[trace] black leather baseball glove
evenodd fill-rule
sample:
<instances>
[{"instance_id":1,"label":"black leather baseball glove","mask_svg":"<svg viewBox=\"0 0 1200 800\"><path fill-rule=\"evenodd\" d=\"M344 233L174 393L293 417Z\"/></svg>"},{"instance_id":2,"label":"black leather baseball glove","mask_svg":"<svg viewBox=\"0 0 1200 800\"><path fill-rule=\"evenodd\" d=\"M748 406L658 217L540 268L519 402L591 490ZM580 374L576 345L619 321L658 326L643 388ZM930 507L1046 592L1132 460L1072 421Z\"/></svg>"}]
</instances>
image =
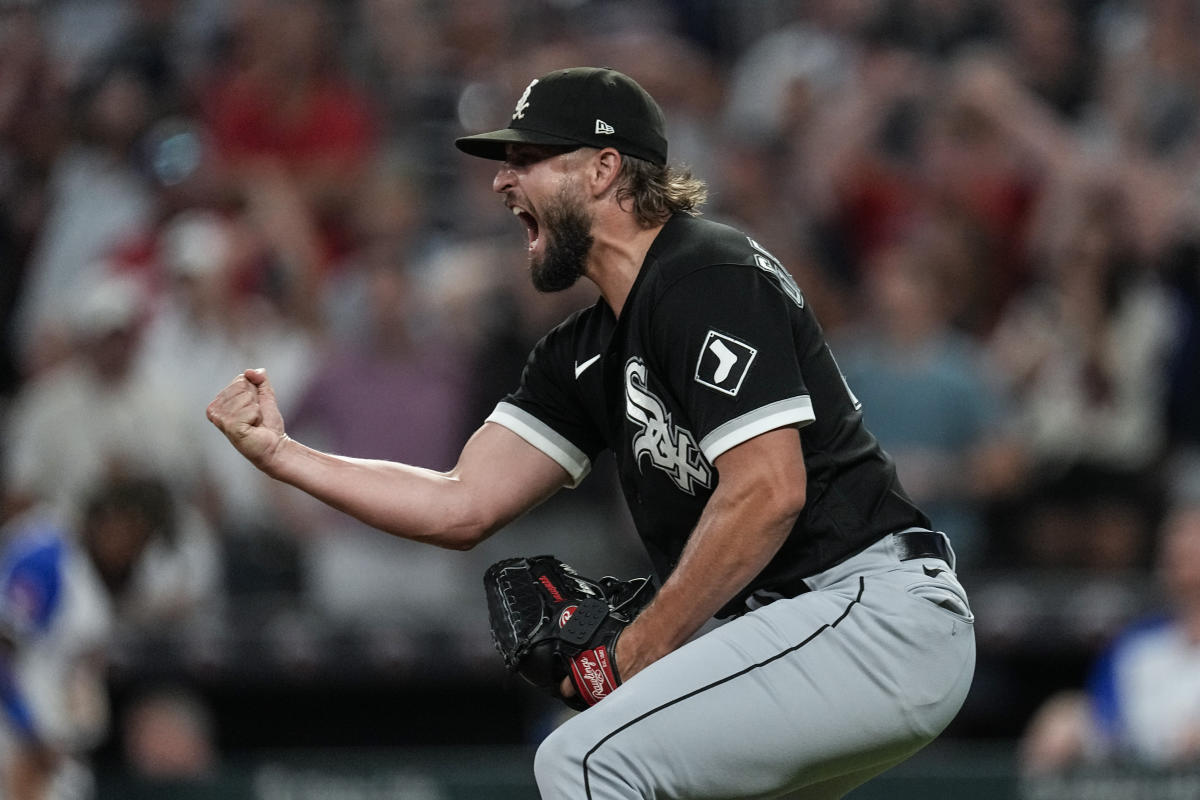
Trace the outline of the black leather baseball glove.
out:
<instances>
[{"instance_id":1,"label":"black leather baseball glove","mask_svg":"<svg viewBox=\"0 0 1200 800\"><path fill-rule=\"evenodd\" d=\"M651 600L656 589L647 576L624 581L609 577L595 581L582 577L571 567L550 555L507 559L492 565L483 576L493 639L508 669L580 710L599 702L621 683L613 658L616 641L621 632ZM577 692L576 697L563 697L559 689L563 678L569 676Z\"/></svg>"}]
</instances>

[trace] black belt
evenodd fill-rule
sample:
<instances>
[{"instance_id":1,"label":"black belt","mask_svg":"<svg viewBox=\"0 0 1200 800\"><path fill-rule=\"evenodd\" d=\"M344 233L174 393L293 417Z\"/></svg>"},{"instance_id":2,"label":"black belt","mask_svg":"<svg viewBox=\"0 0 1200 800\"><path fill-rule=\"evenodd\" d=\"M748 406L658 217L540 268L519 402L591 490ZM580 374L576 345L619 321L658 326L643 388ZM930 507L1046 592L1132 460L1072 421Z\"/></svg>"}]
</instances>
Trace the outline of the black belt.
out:
<instances>
[{"instance_id":1,"label":"black belt","mask_svg":"<svg viewBox=\"0 0 1200 800\"><path fill-rule=\"evenodd\" d=\"M893 541L896 545L900 560L905 561L923 558L936 558L944 561L954 570L955 564L955 558L948 541L948 537L944 533L938 532L917 530L892 534Z\"/></svg>"},{"instance_id":2,"label":"black belt","mask_svg":"<svg viewBox=\"0 0 1200 800\"><path fill-rule=\"evenodd\" d=\"M940 559L948 564L952 571L955 567L955 558L947 537L944 533L924 530L910 530L889 535L896 547L900 561L928 558ZM769 602L766 598L793 597L811 590L801 578L793 578L769 588L765 587L756 592L764 601Z\"/></svg>"}]
</instances>

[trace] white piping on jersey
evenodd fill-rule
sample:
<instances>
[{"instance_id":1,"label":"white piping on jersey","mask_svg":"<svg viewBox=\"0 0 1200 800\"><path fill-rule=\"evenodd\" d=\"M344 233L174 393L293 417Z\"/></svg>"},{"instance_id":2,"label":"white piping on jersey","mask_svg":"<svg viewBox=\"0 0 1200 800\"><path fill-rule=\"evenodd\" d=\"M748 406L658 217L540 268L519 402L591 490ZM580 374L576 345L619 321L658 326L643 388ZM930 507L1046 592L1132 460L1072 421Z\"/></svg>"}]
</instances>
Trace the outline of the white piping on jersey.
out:
<instances>
[{"instance_id":1,"label":"white piping on jersey","mask_svg":"<svg viewBox=\"0 0 1200 800\"><path fill-rule=\"evenodd\" d=\"M699 447L709 461L714 462L717 457L733 447L763 433L789 425L803 426L815 421L815 416L810 395L803 395L774 402L746 413L717 427L701 440Z\"/></svg>"},{"instance_id":2,"label":"white piping on jersey","mask_svg":"<svg viewBox=\"0 0 1200 800\"><path fill-rule=\"evenodd\" d=\"M514 405L502 401L485 421L497 423L510 430L558 463L571 477L570 488L576 487L590 471L591 463L586 454L564 437L533 415Z\"/></svg>"}]
</instances>

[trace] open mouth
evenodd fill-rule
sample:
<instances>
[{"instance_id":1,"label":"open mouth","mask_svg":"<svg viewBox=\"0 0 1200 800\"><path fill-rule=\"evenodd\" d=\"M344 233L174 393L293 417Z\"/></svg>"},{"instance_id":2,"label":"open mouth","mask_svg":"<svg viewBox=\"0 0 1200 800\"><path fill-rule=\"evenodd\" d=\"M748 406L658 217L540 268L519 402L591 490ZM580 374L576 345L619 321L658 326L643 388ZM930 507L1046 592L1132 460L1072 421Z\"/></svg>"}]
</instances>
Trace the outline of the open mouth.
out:
<instances>
[{"instance_id":1,"label":"open mouth","mask_svg":"<svg viewBox=\"0 0 1200 800\"><path fill-rule=\"evenodd\" d=\"M533 250L538 243L540 235L540 231L538 223L534 216L520 207L512 206L512 212L526 227L528 239L528 249Z\"/></svg>"}]
</instances>

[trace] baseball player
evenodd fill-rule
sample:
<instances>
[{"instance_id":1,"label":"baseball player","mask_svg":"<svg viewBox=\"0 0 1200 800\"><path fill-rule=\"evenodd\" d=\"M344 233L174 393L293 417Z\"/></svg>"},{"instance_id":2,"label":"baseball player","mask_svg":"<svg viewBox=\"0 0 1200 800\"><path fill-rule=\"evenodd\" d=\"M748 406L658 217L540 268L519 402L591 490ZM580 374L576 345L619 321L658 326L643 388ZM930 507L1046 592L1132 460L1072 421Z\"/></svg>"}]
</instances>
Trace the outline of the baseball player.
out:
<instances>
[{"instance_id":1,"label":"baseball player","mask_svg":"<svg viewBox=\"0 0 1200 800\"><path fill-rule=\"evenodd\" d=\"M531 277L538 289L555 292L584 277L596 284L601 298L548 333L534 348L519 384L466 444L456 467L447 473L321 453L288 438L265 371L247 369L209 405L208 416L247 458L268 473L392 534L454 548L469 548L562 487L578 485L602 449L613 451L626 500L662 585L654 599L615 640L613 663L622 685L551 734L538 749L534 769L543 798L766 798L789 792L803 798L835 798L916 752L949 724L967 694L974 668L973 616L955 573L951 545L904 493L889 460L872 437L803 294L772 253L744 233L697 217L704 184L668 164L664 117L656 102L633 80L610 69L574 68L543 75L524 89L506 129L457 139L459 150L499 162L492 188L527 229ZM695 634L714 615L730 620L702 635Z\"/></svg>"},{"instance_id":2,"label":"baseball player","mask_svg":"<svg viewBox=\"0 0 1200 800\"><path fill-rule=\"evenodd\" d=\"M103 654L113 627L112 599L96 569L92 554L78 543L78 537L46 516L33 514L10 523L3 532L5 544L0 559L0 796L14 800L58 800L91 796L92 779L85 755L103 739L108 727L108 702L104 686Z\"/></svg>"}]
</instances>

